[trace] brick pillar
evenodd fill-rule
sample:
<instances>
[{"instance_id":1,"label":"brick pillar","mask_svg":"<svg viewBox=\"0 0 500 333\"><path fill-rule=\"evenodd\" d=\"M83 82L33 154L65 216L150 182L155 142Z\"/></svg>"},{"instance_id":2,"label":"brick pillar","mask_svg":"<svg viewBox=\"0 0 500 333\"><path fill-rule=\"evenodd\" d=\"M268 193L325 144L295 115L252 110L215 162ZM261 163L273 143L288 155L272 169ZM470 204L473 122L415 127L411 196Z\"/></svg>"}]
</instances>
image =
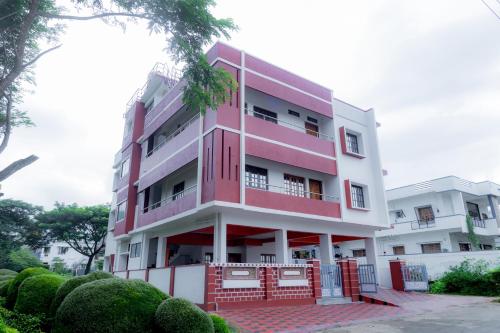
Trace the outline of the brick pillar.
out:
<instances>
[{"instance_id":1,"label":"brick pillar","mask_svg":"<svg viewBox=\"0 0 500 333\"><path fill-rule=\"evenodd\" d=\"M216 309L215 297L216 293L215 294L216 288L216 267L208 265L207 263L206 267L206 271L205 284L206 282L205 291L205 307L207 311L215 311Z\"/></svg>"},{"instance_id":2,"label":"brick pillar","mask_svg":"<svg viewBox=\"0 0 500 333\"><path fill-rule=\"evenodd\" d=\"M273 268L271 267L265 267L265 297L267 301L269 301L273 299L272 291L273 289ZM259 272L259 279L260 277L260 270ZM256 269L259 270L259 268Z\"/></svg>"},{"instance_id":3,"label":"brick pillar","mask_svg":"<svg viewBox=\"0 0 500 333\"><path fill-rule=\"evenodd\" d=\"M402 272L401 268L407 263L403 260L398 260L390 260L389 262L391 275L392 285L393 289L400 291L404 291L404 284Z\"/></svg>"},{"instance_id":4,"label":"brick pillar","mask_svg":"<svg viewBox=\"0 0 500 333\"><path fill-rule=\"evenodd\" d=\"M350 297L351 295L351 290L349 274L349 265L348 260L344 259L343 260L339 260L337 261L340 266L341 270L342 280L342 290L344 297Z\"/></svg>"},{"instance_id":5,"label":"brick pillar","mask_svg":"<svg viewBox=\"0 0 500 333\"><path fill-rule=\"evenodd\" d=\"M313 293L313 297L317 299L321 298L322 296L321 286L320 261L316 260L309 260L308 259L307 264L312 265L312 279Z\"/></svg>"},{"instance_id":6,"label":"brick pillar","mask_svg":"<svg viewBox=\"0 0 500 333\"><path fill-rule=\"evenodd\" d=\"M360 301L360 291L359 278L357 260L355 259L348 259L348 265L349 275L350 285L351 295L352 301L356 302Z\"/></svg>"}]
</instances>

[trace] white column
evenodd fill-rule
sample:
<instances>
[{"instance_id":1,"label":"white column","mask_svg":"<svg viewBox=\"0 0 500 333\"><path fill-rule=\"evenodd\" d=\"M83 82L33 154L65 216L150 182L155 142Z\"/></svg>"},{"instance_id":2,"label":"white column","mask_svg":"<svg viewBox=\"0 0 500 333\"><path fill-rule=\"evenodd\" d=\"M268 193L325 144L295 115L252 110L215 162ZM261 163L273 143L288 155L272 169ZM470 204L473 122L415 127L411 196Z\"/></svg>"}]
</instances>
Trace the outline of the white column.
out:
<instances>
[{"instance_id":1,"label":"white column","mask_svg":"<svg viewBox=\"0 0 500 333\"><path fill-rule=\"evenodd\" d=\"M214 230L213 253L213 258L214 262L219 263L225 263L227 260L227 227L225 223L222 219L220 213L217 213L216 218L214 225Z\"/></svg>"},{"instance_id":2,"label":"white column","mask_svg":"<svg viewBox=\"0 0 500 333\"><path fill-rule=\"evenodd\" d=\"M158 237L158 243L157 252L156 267L158 267L156 268L165 267L165 259L167 244L167 237L160 237L162 236Z\"/></svg>"},{"instance_id":3,"label":"white column","mask_svg":"<svg viewBox=\"0 0 500 333\"><path fill-rule=\"evenodd\" d=\"M147 268L149 249L149 238L147 234L145 233L143 234L142 243L141 256L140 265L140 269L145 269Z\"/></svg>"},{"instance_id":4,"label":"white column","mask_svg":"<svg viewBox=\"0 0 500 333\"><path fill-rule=\"evenodd\" d=\"M275 232L275 242L276 263L281 264L287 264L288 262L288 249L287 230L281 229L276 231Z\"/></svg>"},{"instance_id":5,"label":"white column","mask_svg":"<svg viewBox=\"0 0 500 333\"><path fill-rule=\"evenodd\" d=\"M332 239L331 234L324 234L320 235L320 254L321 264L333 264L334 260L333 255L333 250Z\"/></svg>"},{"instance_id":6,"label":"white column","mask_svg":"<svg viewBox=\"0 0 500 333\"><path fill-rule=\"evenodd\" d=\"M376 276L377 282L378 284L380 281L377 260L377 253L376 242L375 237L369 237L364 239L365 245L365 250L366 254L367 264L373 264Z\"/></svg>"}]
</instances>

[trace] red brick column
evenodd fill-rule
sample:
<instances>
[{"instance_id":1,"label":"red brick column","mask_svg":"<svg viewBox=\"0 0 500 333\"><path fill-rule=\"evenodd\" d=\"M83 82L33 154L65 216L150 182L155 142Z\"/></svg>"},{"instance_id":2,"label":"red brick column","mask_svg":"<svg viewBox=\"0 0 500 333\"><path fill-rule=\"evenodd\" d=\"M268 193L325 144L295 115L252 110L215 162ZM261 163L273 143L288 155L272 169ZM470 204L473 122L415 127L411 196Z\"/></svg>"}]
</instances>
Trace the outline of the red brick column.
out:
<instances>
[{"instance_id":1,"label":"red brick column","mask_svg":"<svg viewBox=\"0 0 500 333\"><path fill-rule=\"evenodd\" d=\"M339 260L337 261L340 266L341 270L342 280L342 290L344 297L350 297L351 295L351 289L349 273L349 265L348 260L344 259L345 260Z\"/></svg>"},{"instance_id":2,"label":"red brick column","mask_svg":"<svg viewBox=\"0 0 500 333\"><path fill-rule=\"evenodd\" d=\"M207 264L206 266L205 287L205 306L207 311L215 311L216 309L215 299L216 291L216 268Z\"/></svg>"},{"instance_id":3,"label":"red brick column","mask_svg":"<svg viewBox=\"0 0 500 333\"><path fill-rule=\"evenodd\" d=\"M313 297L317 299L321 298L322 297L321 284L320 261L318 260L308 260L307 263L313 266L312 269L312 279Z\"/></svg>"},{"instance_id":4,"label":"red brick column","mask_svg":"<svg viewBox=\"0 0 500 333\"><path fill-rule=\"evenodd\" d=\"M407 263L403 260L390 260L389 262L391 275L392 285L393 289L400 291L404 291L404 284L403 277L401 269L401 267L405 265Z\"/></svg>"},{"instance_id":5,"label":"red brick column","mask_svg":"<svg viewBox=\"0 0 500 333\"><path fill-rule=\"evenodd\" d=\"M350 288L352 301L356 302L360 301L360 293L359 278L357 260L355 259L348 259L348 267L350 284Z\"/></svg>"},{"instance_id":6,"label":"red brick column","mask_svg":"<svg viewBox=\"0 0 500 333\"><path fill-rule=\"evenodd\" d=\"M269 301L273 299L273 293L272 295L273 287L273 268L268 266L266 267L265 268L265 298L268 302Z\"/></svg>"}]
</instances>

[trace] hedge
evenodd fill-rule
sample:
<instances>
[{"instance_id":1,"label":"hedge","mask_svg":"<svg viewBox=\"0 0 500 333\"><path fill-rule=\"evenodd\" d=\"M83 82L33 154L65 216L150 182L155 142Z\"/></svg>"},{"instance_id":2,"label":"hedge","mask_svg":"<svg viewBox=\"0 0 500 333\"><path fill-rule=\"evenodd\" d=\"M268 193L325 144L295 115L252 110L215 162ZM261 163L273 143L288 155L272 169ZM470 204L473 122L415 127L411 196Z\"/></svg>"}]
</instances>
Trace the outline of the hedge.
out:
<instances>
[{"instance_id":1,"label":"hedge","mask_svg":"<svg viewBox=\"0 0 500 333\"><path fill-rule=\"evenodd\" d=\"M25 279L18 289L18 294L14 310L20 313L35 315L45 317L49 317L50 313L50 307L58 289L66 279L65 277L54 274L41 274L43 275L38 275Z\"/></svg>"},{"instance_id":2,"label":"hedge","mask_svg":"<svg viewBox=\"0 0 500 333\"><path fill-rule=\"evenodd\" d=\"M41 321L39 317L14 312L4 308L0 307L0 317L4 320L7 325L16 329L22 333L41 333Z\"/></svg>"},{"instance_id":3,"label":"hedge","mask_svg":"<svg viewBox=\"0 0 500 333\"><path fill-rule=\"evenodd\" d=\"M0 282L0 296L4 297L7 296L8 291L9 287L13 280L14 279L9 279L11 280L1 281Z\"/></svg>"},{"instance_id":4,"label":"hedge","mask_svg":"<svg viewBox=\"0 0 500 333\"><path fill-rule=\"evenodd\" d=\"M0 269L0 276L8 275L9 276L14 276L18 274L18 273L12 270L6 269Z\"/></svg>"},{"instance_id":5,"label":"hedge","mask_svg":"<svg viewBox=\"0 0 500 333\"><path fill-rule=\"evenodd\" d=\"M15 305L19 286L21 285L24 280L30 277L38 275L47 274L54 274L48 270L44 268L38 267L33 268L29 268L25 269L15 276L12 282L9 286L7 293L7 300L6 307L12 310Z\"/></svg>"},{"instance_id":6,"label":"hedge","mask_svg":"<svg viewBox=\"0 0 500 333\"><path fill-rule=\"evenodd\" d=\"M179 298L171 298L161 303L156 312L155 317L156 324L160 332L169 333L214 333L214 326L208 314L192 303L185 299Z\"/></svg>"},{"instance_id":7,"label":"hedge","mask_svg":"<svg viewBox=\"0 0 500 333\"><path fill-rule=\"evenodd\" d=\"M4 319L0 318L0 333L18 333L19 331L13 328L7 326L3 320Z\"/></svg>"},{"instance_id":8,"label":"hedge","mask_svg":"<svg viewBox=\"0 0 500 333\"><path fill-rule=\"evenodd\" d=\"M66 281L59 287L57 291L50 307L50 312L51 316L55 316L56 312L60 305L68 294L75 289L81 285L92 281L111 278L115 278L112 274L105 272L95 272L90 274L73 278Z\"/></svg>"},{"instance_id":9,"label":"hedge","mask_svg":"<svg viewBox=\"0 0 500 333\"><path fill-rule=\"evenodd\" d=\"M78 287L68 294L57 310L52 333L99 333L118 332L125 333L154 332L154 315L158 306L167 296L162 292L148 283L138 280L110 279L104 279L86 283Z\"/></svg>"},{"instance_id":10,"label":"hedge","mask_svg":"<svg viewBox=\"0 0 500 333\"><path fill-rule=\"evenodd\" d=\"M225 319L215 314L209 314L209 316L213 323L215 333L231 333L230 327L229 326L225 320Z\"/></svg>"}]
</instances>

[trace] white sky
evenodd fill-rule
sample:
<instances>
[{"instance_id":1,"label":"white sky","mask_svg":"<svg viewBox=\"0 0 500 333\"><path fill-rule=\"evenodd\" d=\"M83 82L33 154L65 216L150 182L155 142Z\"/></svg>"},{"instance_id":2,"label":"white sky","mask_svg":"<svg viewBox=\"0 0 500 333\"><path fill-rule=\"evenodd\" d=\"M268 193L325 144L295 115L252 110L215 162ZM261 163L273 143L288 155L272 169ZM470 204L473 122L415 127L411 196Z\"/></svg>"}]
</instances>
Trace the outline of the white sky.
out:
<instances>
[{"instance_id":1,"label":"white sky","mask_svg":"<svg viewBox=\"0 0 500 333\"><path fill-rule=\"evenodd\" d=\"M333 89L335 96L363 108L375 107L378 121L382 123L379 134L383 165L390 173L384 178L388 188L453 174L473 181L490 180L500 182L500 22L479 0L421 1L249 1L219 0L214 12L218 17L232 17L240 28L228 43L282 67ZM16 129L6 152L0 156L0 168L15 159L36 153L41 159L3 182L1 187L6 196L49 207L56 201L86 205L109 202L111 198L112 160L121 143L125 105L134 91L143 84L149 71L156 62L168 62L163 36L151 35L144 27L131 25L126 31L96 21L71 23L62 39L63 47L39 61L36 70L37 85L33 94L27 96L23 105L37 125L33 128Z\"/></svg>"}]
</instances>

